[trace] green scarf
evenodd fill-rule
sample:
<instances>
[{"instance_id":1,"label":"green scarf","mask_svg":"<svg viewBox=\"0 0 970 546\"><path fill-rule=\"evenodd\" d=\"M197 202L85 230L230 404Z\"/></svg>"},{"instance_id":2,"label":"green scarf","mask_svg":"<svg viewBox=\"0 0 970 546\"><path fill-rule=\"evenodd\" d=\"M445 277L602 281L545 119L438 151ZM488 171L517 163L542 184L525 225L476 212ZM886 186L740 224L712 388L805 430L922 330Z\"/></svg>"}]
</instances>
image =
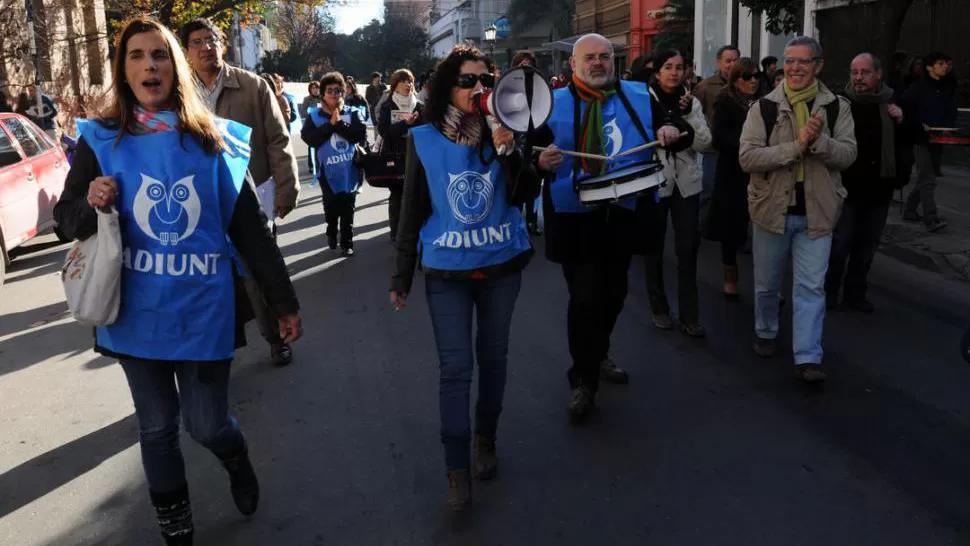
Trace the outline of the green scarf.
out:
<instances>
[{"instance_id":1,"label":"green scarf","mask_svg":"<svg viewBox=\"0 0 970 546\"><path fill-rule=\"evenodd\" d=\"M587 104L587 110L581 125L579 148L579 152L601 155L605 155L603 146L604 140L603 130L602 107L605 102L616 93L615 89L595 89L580 80L574 72L573 77L573 83L580 99ZM585 158L581 158L580 163L582 170L592 175L600 175L605 173L607 165L605 161Z\"/></svg>"},{"instance_id":2,"label":"green scarf","mask_svg":"<svg viewBox=\"0 0 970 546\"><path fill-rule=\"evenodd\" d=\"M786 80L783 84L783 90L788 100L794 111L797 126L796 139L807 124L811 116L808 103L814 101L816 97L818 89L818 82L814 81L811 86L799 91L795 91L791 90ZM795 178L796 182L804 182L805 178L805 173L804 160L800 160L796 165L795 172Z\"/></svg>"}]
</instances>

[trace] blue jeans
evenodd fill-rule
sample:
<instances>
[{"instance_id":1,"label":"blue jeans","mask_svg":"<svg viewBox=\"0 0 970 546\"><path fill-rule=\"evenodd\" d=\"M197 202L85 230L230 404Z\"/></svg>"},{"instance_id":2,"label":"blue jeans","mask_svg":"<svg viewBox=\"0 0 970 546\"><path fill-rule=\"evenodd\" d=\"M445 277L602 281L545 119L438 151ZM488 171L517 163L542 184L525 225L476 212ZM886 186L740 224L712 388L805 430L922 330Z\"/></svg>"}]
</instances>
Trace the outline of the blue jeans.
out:
<instances>
[{"instance_id":1,"label":"blue jeans","mask_svg":"<svg viewBox=\"0 0 970 546\"><path fill-rule=\"evenodd\" d=\"M805 216L787 216L785 234L770 233L755 224L753 233L754 275L756 299L756 335L763 339L776 339L779 328L779 298L786 262L790 256L793 263L794 275L793 302L793 347L795 364L821 364L823 353L821 344L826 305L824 283L829 261L832 238L831 233L816 239L809 239Z\"/></svg>"},{"instance_id":2,"label":"blue jeans","mask_svg":"<svg viewBox=\"0 0 970 546\"><path fill-rule=\"evenodd\" d=\"M470 468L471 453L470 392L476 355L479 369L479 387L476 414L475 433L490 439L495 438L503 402L506 379L507 355L511 320L521 285L521 272L505 276L475 280L447 279L426 275L426 292L440 364L439 403L441 426L441 440L444 447L446 469L451 470L466 470ZM472 324L477 311L477 334L473 353Z\"/></svg>"},{"instance_id":3,"label":"blue jeans","mask_svg":"<svg viewBox=\"0 0 970 546\"><path fill-rule=\"evenodd\" d=\"M245 441L237 423L228 413L228 387L230 363L157 362L132 360L120 362L129 384L139 424L141 450L144 468L150 489L157 493L168 493L186 485L184 463L179 444L179 423L180 413L186 429L193 438L221 459L229 459L244 450Z\"/></svg>"}]
</instances>

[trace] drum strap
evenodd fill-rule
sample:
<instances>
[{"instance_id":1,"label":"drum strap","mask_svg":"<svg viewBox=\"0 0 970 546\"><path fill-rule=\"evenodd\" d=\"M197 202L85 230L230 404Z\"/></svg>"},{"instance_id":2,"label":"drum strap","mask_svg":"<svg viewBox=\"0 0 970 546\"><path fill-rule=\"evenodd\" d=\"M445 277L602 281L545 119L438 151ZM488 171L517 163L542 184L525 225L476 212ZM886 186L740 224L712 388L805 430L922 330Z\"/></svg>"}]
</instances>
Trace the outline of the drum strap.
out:
<instances>
[{"instance_id":1,"label":"drum strap","mask_svg":"<svg viewBox=\"0 0 970 546\"><path fill-rule=\"evenodd\" d=\"M626 110L646 144L651 141L637 113L633 108L623 91L620 81L616 81L615 86L616 92ZM580 137L581 117L580 105L582 101L579 97L574 84L570 82L569 89L573 97L574 107L574 142L578 145ZM579 161L573 161L573 167L572 178L574 190L578 192L578 184L577 180L579 169Z\"/></svg>"}]
</instances>

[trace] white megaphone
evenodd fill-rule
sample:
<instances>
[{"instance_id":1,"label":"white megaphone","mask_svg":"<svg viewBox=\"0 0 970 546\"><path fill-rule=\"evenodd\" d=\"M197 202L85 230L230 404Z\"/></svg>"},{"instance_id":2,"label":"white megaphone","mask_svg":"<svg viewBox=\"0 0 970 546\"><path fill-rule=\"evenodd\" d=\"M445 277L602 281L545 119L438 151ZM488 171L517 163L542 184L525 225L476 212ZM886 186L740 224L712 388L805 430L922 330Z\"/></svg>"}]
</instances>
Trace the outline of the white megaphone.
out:
<instances>
[{"instance_id":1,"label":"white megaphone","mask_svg":"<svg viewBox=\"0 0 970 546\"><path fill-rule=\"evenodd\" d=\"M533 67L524 65L507 70L495 85L494 89L487 89L479 93L474 104L485 117L493 131L502 126L519 133L530 132L544 125L551 114L553 107L553 95L551 85L538 70ZM500 155L512 154L512 149L506 149L504 146L497 150Z\"/></svg>"}]
</instances>

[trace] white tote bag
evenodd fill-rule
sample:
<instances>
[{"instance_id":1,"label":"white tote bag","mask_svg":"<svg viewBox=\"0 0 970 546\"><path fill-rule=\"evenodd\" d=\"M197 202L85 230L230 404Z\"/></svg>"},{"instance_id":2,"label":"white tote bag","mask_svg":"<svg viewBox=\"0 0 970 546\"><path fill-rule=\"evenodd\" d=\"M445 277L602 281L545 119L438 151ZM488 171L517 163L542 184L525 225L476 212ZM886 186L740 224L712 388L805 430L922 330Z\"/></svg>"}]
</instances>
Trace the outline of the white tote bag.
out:
<instances>
[{"instance_id":1,"label":"white tote bag","mask_svg":"<svg viewBox=\"0 0 970 546\"><path fill-rule=\"evenodd\" d=\"M98 210L98 232L84 241L76 241L68 255L62 270L62 282L69 307L74 318L80 323L95 326L105 326L113 323L117 318L120 306L121 294L122 244L117 210L106 213Z\"/></svg>"}]
</instances>

